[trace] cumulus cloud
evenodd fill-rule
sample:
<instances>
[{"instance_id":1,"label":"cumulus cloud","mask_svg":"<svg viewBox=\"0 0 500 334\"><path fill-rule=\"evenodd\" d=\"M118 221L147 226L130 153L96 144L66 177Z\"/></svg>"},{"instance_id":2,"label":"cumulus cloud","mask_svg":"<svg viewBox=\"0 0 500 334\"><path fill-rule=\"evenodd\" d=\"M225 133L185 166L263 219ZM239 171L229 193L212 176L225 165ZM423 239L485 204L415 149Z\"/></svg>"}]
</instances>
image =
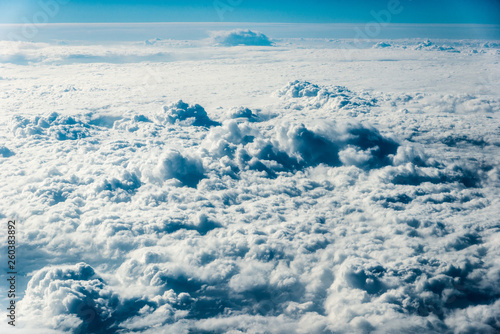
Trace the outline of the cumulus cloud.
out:
<instances>
[{"instance_id":1,"label":"cumulus cloud","mask_svg":"<svg viewBox=\"0 0 500 334\"><path fill-rule=\"evenodd\" d=\"M154 173L157 179L161 180L176 179L183 185L190 187L196 187L200 180L204 178L204 170L202 160L194 156L184 155L177 151L170 151L165 154L159 161Z\"/></svg>"},{"instance_id":2,"label":"cumulus cloud","mask_svg":"<svg viewBox=\"0 0 500 334\"><path fill-rule=\"evenodd\" d=\"M251 109L243 107L238 107L240 108L232 108L228 113L229 118L236 119L244 119L249 121L250 122L258 122L260 119L259 115L255 114Z\"/></svg>"},{"instance_id":3,"label":"cumulus cloud","mask_svg":"<svg viewBox=\"0 0 500 334\"><path fill-rule=\"evenodd\" d=\"M239 124L234 121L228 121L220 128L216 128L211 131L205 144L213 155L230 158L230 163L226 161L227 166L233 166L232 171L251 169L265 172L271 177L276 177L276 172L285 171L294 171L321 164L334 167L345 165L353 165L363 168L377 168L391 164L399 146L397 142L390 138L383 137L376 129L363 126L359 124L347 124L343 126L335 124L324 125L322 129L313 131L300 124L281 126L274 131L265 135L248 124Z\"/></svg>"},{"instance_id":4,"label":"cumulus cloud","mask_svg":"<svg viewBox=\"0 0 500 334\"><path fill-rule=\"evenodd\" d=\"M275 95L286 101L285 106L287 108L300 110L305 108L316 109L327 109L335 111L346 111L350 112L354 115L360 113L364 113L377 104L377 100L369 95L352 92L343 86L321 87L304 80L296 80L290 82L285 86L275 92Z\"/></svg>"},{"instance_id":5,"label":"cumulus cloud","mask_svg":"<svg viewBox=\"0 0 500 334\"><path fill-rule=\"evenodd\" d=\"M12 156L16 154L8 148L4 146L0 146L0 155L5 158L11 157Z\"/></svg>"},{"instance_id":6,"label":"cumulus cloud","mask_svg":"<svg viewBox=\"0 0 500 334\"><path fill-rule=\"evenodd\" d=\"M296 81L290 82L284 87L277 91L276 94L281 97L297 98L304 97L316 97L320 93L321 89L318 85L309 83L310 82L297 80ZM340 91L346 90L343 86L342 88L338 87Z\"/></svg>"},{"instance_id":7,"label":"cumulus cloud","mask_svg":"<svg viewBox=\"0 0 500 334\"><path fill-rule=\"evenodd\" d=\"M138 189L141 185L141 181L136 173L123 170L120 174L115 177L107 176L101 179L96 186L95 191L106 196L113 201L117 202L124 201L130 201L131 197L136 193Z\"/></svg>"},{"instance_id":8,"label":"cumulus cloud","mask_svg":"<svg viewBox=\"0 0 500 334\"><path fill-rule=\"evenodd\" d=\"M74 140L84 138L90 136L90 125L80 121L70 116L63 116L54 112L54 113L44 117L38 117L27 119L21 116L17 116L12 119L11 129L15 135L24 137L28 136L47 135L53 137L58 140Z\"/></svg>"},{"instance_id":9,"label":"cumulus cloud","mask_svg":"<svg viewBox=\"0 0 500 334\"><path fill-rule=\"evenodd\" d=\"M212 38L214 42L220 45L227 46L236 46L240 45L253 46L269 46L273 45L272 41L267 36L260 32L255 32L250 30L239 29L241 30L223 31L212 32Z\"/></svg>"},{"instance_id":10,"label":"cumulus cloud","mask_svg":"<svg viewBox=\"0 0 500 334\"><path fill-rule=\"evenodd\" d=\"M181 100L168 106L163 106L164 114L159 116L158 115L159 119L163 119L168 122L172 124L178 123L184 125L202 126L207 127L218 125L219 123L213 121L209 118L207 113L204 108L197 104L193 105L189 105Z\"/></svg>"},{"instance_id":11,"label":"cumulus cloud","mask_svg":"<svg viewBox=\"0 0 500 334\"><path fill-rule=\"evenodd\" d=\"M92 131L107 128L113 127L114 122L122 117L107 115L96 115L92 113L84 114L79 114L72 116L62 115L56 112L53 112L47 115L31 117L25 117L17 115L11 118L10 123L10 128L14 135L21 137L32 137L49 136L61 141L68 140L77 140L91 136Z\"/></svg>"},{"instance_id":12,"label":"cumulus cloud","mask_svg":"<svg viewBox=\"0 0 500 334\"><path fill-rule=\"evenodd\" d=\"M75 265L49 268L38 271L29 282L24 298L20 305L25 315L31 319L33 328L37 325L44 325L58 330L74 332L101 332L107 329L112 330L114 324L113 317L120 302L117 295L111 291L104 281L96 274L93 268L86 264L80 263Z\"/></svg>"}]
</instances>

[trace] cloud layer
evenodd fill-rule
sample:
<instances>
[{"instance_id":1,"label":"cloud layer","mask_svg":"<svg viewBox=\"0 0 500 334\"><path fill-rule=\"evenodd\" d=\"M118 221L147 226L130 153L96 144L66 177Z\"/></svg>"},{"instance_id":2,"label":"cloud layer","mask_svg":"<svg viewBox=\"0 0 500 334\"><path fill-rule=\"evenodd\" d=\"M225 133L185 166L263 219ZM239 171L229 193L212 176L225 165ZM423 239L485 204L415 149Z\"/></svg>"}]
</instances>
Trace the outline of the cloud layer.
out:
<instances>
[{"instance_id":1,"label":"cloud layer","mask_svg":"<svg viewBox=\"0 0 500 334\"><path fill-rule=\"evenodd\" d=\"M272 88L272 104L220 107L193 99L178 100L173 89L162 91L152 104L148 90L132 104L109 92L110 86L98 85L87 91L77 85L50 88L64 99L21 114L2 115L0 155L3 176L1 217L17 216L23 223L23 271L29 281L19 308L21 326L30 333L44 329L80 333L211 333L412 333L494 333L500 331L500 279L498 222L498 190L500 185L498 117L499 101L496 97L461 94L376 92L354 88L343 82L328 84L295 79ZM79 94L104 100L100 109L88 102L83 107L65 110L57 109L62 100L68 107ZM195 80L182 83L198 94ZM191 71L194 62L188 61L181 70ZM16 106L13 97L6 97L6 106ZM40 102L45 97L34 89ZM440 52L422 49L411 52ZM201 66L195 76L204 75Z\"/></svg>"}]
</instances>

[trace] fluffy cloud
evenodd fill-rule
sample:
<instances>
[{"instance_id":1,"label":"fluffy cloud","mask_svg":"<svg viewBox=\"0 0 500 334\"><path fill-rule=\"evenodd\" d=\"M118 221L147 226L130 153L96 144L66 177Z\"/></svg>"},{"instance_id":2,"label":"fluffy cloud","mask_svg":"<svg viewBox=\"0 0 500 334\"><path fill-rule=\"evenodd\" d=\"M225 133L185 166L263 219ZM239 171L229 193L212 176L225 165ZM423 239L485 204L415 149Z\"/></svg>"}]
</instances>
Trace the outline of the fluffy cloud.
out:
<instances>
[{"instance_id":1,"label":"fluffy cloud","mask_svg":"<svg viewBox=\"0 0 500 334\"><path fill-rule=\"evenodd\" d=\"M400 164L405 153L398 153L399 144L395 140L382 136L376 129L353 123L343 125L331 123L326 124L314 131L307 128L302 124L298 124L278 127L274 132L262 133L256 128L244 123L240 124L234 121L228 121L220 128L214 128L209 134L207 140L204 144L208 149L208 154L217 156L226 159L221 161L233 172L250 169L265 172L271 177L276 177L276 172L301 170L305 168L322 164L334 167L345 165L352 165L367 169L376 168L391 164L395 161ZM412 155L410 159L417 160Z\"/></svg>"},{"instance_id":2,"label":"fluffy cloud","mask_svg":"<svg viewBox=\"0 0 500 334\"><path fill-rule=\"evenodd\" d=\"M220 45L227 46L236 46L240 45L253 46L270 46L274 44L271 41L267 36L260 32L256 32L249 30L245 30L241 29L241 30L224 31L212 32L212 38L214 42Z\"/></svg>"},{"instance_id":3,"label":"fluffy cloud","mask_svg":"<svg viewBox=\"0 0 500 334\"><path fill-rule=\"evenodd\" d=\"M285 108L301 110L305 108L316 109L323 109L348 112L352 115L368 112L369 108L374 106L378 103L376 99L364 93L360 93L352 92L343 86L324 87L320 87L307 81L296 80L288 83L286 86L276 91L275 95L286 101Z\"/></svg>"},{"instance_id":4,"label":"fluffy cloud","mask_svg":"<svg viewBox=\"0 0 500 334\"><path fill-rule=\"evenodd\" d=\"M49 136L61 141L68 140L76 140L89 137L92 131L113 127L114 122L122 118L118 116L96 116L92 113L84 114L80 114L72 116L61 115L55 112L48 115L38 116L27 118L20 116L14 116L10 121L10 128L15 136L24 137L32 137Z\"/></svg>"},{"instance_id":5,"label":"fluffy cloud","mask_svg":"<svg viewBox=\"0 0 500 334\"><path fill-rule=\"evenodd\" d=\"M202 160L196 157L182 155L179 151L169 151L160 160L154 172L155 177L160 180L177 179L183 185L191 187L196 187L200 180L204 178L204 170Z\"/></svg>"},{"instance_id":6,"label":"fluffy cloud","mask_svg":"<svg viewBox=\"0 0 500 334\"><path fill-rule=\"evenodd\" d=\"M256 122L260 120L260 119L259 115L255 114L251 109L242 107L238 107L240 108L234 108L230 110L228 114L229 118L236 119L245 119L249 121L250 122Z\"/></svg>"},{"instance_id":7,"label":"fluffy cloud","mask_svg":"<svg viewBox=\"0 0 500 334\"><path fill-rule=\"evenodd\" d=\"M36 323L45 324L52 328L65 331L101 332L107 328L113 328L113 317L120 303L117 295L110 290L105 283L95 272L93 268L83 263L72 266L67 266L48 268L39 271L33 276L28 285L25 296L20 306L23 311Z\"/></svg>"},{"instance_id":8,"label":"fluffy cloud","mask_svg":"<svg viewBox=\"0 0 500 334\"><path fill-rule=\"evenodd\" d=\"M74 140L87 137L90 135L89 127L91 126L88 123L82 122L70 116L63 116L56 113L53 113L45 117L36 117L29 119L18 116L12 119L11 128L12 131L15 135L24 137L29 136L47 135L53 137L58 140Z\"/></svg>"},{"instance_id":9,"label":"fluffy cloud","mask_svg":"<svg viewBox=\"0 0 500 334\"><path fill-rule=\"evenodd\" d=\"M0 155L5 158L11 157L11 156L15 155L15 153L6 147L4 146L0 146Z\"/></svg>"},{"instance_id":10,"label":"fluffy cloud","mask_svg":"<svg viewBox=\"0 0 500 334\"><path fill-rule=\"evenodd\" d=\"M197 104L193 106L191 106L181 100L177 102L168 106L163 107L165 114L157 116L160 120L164 120L172 124L176 123L197 126L203 126L208 127L218 125L219 123L213 121L208 117L207 113L204 108Z\"/></svg>"}]
</instances>

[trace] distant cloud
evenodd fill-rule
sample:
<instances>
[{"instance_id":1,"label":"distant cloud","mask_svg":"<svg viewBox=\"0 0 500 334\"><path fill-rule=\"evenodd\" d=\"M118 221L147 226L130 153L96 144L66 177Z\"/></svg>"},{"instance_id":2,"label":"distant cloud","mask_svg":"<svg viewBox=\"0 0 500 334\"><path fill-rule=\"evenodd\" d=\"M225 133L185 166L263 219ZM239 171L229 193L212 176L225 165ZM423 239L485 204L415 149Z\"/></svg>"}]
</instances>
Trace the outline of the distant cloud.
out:
<instances>
[{"instance_id":1,"label":"distant cloud","mask_svg":"<svg viewBox=\"0 0 500 334\"><path fill-rule=\"evenodd\" d=\"M249 30L243 30L222 31L212 32L212 38L214 42L220 45L227 46L236 46L240 45L253 46L269 46L273 45L272 41L267 36L262 33Z\"/></svg>"}]
</instances>

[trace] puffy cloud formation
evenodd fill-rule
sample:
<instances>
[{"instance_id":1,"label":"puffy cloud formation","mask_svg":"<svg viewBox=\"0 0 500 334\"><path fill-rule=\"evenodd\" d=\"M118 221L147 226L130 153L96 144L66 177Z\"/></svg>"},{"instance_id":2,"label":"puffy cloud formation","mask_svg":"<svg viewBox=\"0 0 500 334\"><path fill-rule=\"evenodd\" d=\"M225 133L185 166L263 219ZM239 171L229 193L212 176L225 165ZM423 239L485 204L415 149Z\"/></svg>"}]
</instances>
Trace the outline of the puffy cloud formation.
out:
<instances>
[{"instance_id":1,"label":"puffy cloud formation","mask_svg":"<svg viewBox=\"0 0 500 334\"><path fill-rule=\"evenodd\" d=\"M381 49L386 48L390 48L391 46L392 45L387 42L379 42L373 46L373 48L377 48Z\"/></svg>"},{"instance_id":2,"label":"puffy cloud formation","mask_svg":"<svg viewBox=\"0 0 500 334\"><path fill-rule=\"evenodd\" d=\"M298 109L308 108L315 109L329 109L337 111L346 111L353 115L363 112L368 112L370 108L377 104L377 99L363 93L354 93L342 86L322 87L306 81L297 80L289 83L284 87L276 91L275 95L285 100L287 108Z\"/></svg>"},{"instance_id":3,"label":"puffy cloud formation","mask_svg":"<svg viewBox=\"0 0 500 334\"><path fill-rule=\"evenodd\" d=\"M154 172L157 178L161 180L176 179L183 185L191 187L196 187L200 180L204 178L204 170L202 160L196 157L184 156L179 151L170 151L160 159L159 163Z\"/></svg>"},{"instance_id":4,"label":"puffy cloud formation","mask_svg":"<svg viewBox=\"0 0 500 334\"><path fill-rule=\"evenodd\" d=\"M96 116L92 113L71 116L61 115L55 112L48 115L31 117L26 118L18 115L13 117L10 122L10 128L14 135L20 137L32 137L49 136L61 141L68 140L76 140L88 137L91 135L92 130L96 130L113 127L114 122L121 118L118 116Z\"/></svg>"},{"instance_id":5,"label":"puffy cloud formation","mask_svg":"<svg viewBox=\"0 0 500 334\"><path fill-rule=\"evenodd\" d=\"M4 146L0 146L0 155L5 158L11 157L11 156L15 155L15 153L6 147Z\"/></svg>"},{"instance_id":6,"label":"puffy cloud formation","mask_svg":"<svg viewBox=\"0 0 500 334\"><path fill-rule=\"evenodd\" d=\"M29 283L20 306L23 311L38 318L45 318L48 325L53 328L70 332L93 332L98 333L114 327L113 317L121 304L118 297L95 272L93 268L86 264L80 263L73 266L50 267L39 271L33 276Z\"/></svg>"},{"instance_id":7,"label":"puffy cloud formation","mask_svg":"<svg viewBox=\"0 0 500 334\"><path fill-rule=\"evenodd\" d=\"M238 107L240 108L234 108L230 110L228 114L229 118L236 119L245 119L249 121L250 122L257 122L262 119L255 113L251 109L243 107Z\"/></svg>"},{"instance_id":8,"label":"puffy cloud formation","mask_svg":"<svg viewBox=\"0 0 500 334\"><path fill-rule=\"evenodd\" d=\"M426 40L422 42L415 46L415 50L433 50L451 52L456 53L460 53L460 51L455 49L454 47L447 45L437 45L430 41L430 40Z\"/></svg>"},{"instance_id":9,"label":"puffy cloud formation","mask_svg":"<svg viewBox=\"0 0 500 334\"><path fill-rule=\"evenodd\" d=\"M326 94L326 91L322 91L320 87L316 84L312 84L306 81L294 80L296 81L290 82L285 86L281 89L277 91L277 95L286 97L290 98L311 97L317 97L321 90L321 94ZM344 87L338 87L337 90L338 93L348 90Z\"/></svg>"},{"instance_id":10,"label":"puffy cloud formation","mask_svg":"<svg viewBox=\"0 0 500 334\"><path fill-rule=\"evenodd\" d=\"M116 174L115 177L112 176L100 178L96 185L95 190L100 196L104 196L115 202L130 201L131 197L136 193L138 189L141 185L141 182L137 174L133 172L129 172L128 170L122 170L119 174L114 171L109 174Z\"/></svg>"},{"instance_id":11,"label":"puffy cloud formation","mask_svg":"<svg viewBox=\"0 0 500 334\"><path fill-rule=\"evenodd\" d=\"M457 101L454 110L444 110L438 95L368 93L339 86L325 86L294 80L275 92L276 104L264 107L265 113L253 107L222 110L215 123L202 106L178 102L159 110L155 105L124 112L120 116L77 113L70 117L59 114L12 116L0 126L11 129L4 145L17 153L4 160L2 176L17 187L5 186L1 215L19 215L23 223L23 271L31 274L20 308L26 330L92 333L136 332L141 333L386 333L499 332L500 279L498 223L492 218L498 216L500 177L498 156L498 107L494 99L450 95L447 101ZM469 101L475 109L473 118L460 111Z\"/></svg>"},{"instance_id":12,"label":"puffy cloud formation","mask_svg":"<svg viewBox=\"0 0 500 334\"><path fill-rule=\"evenodd\" d=\"M274 44L271 41L267 36L260 32L255 32L248 29L247 30L239 29L241 30L223 31L212 32L212 38L214 42L220 45L227 46L237 46L241 45L250 46L270 46Z\"/></svg>"},{"instance_id":13,"label":"puffy cloud formation","mask_svg":"<svg viewBox=\"0 0 500 334\"><path fill-rule=\"evenodd\" d=\"M172 124L178 122L181 124L210 127L211 126L218 125L219 123L213 121L209 118L207 113L204 108L197 104L193 106L183 102L182 100L179 101L168 106L163 107L165 114L158 117Z\"/></svg>"},{"instance_id":14,"label":"puffy cloud formation","mask_svg":"<svg viewBox=\"0 0 500 334\"><path fill-rule=\"evenodd\" d=\"M36 117L29 119L19 116L13 117L11 124L11 129L15 135L24 137L29 136L34 136L47 135L53 137L58 140L73 140L88 137L90 132L90 125L74 118L70 116L62 116L55 112L45 117Z\"/></svg>"},{"instance_id":15,"label":"puffy cloud formation","mask_svg":"<svg viewBox=\"0 0 500 334\"><path fill-rule=\"evenodd\" d=\"M342 126L331 124L315 131L311 131L302 124L293 125L277 128L275 132L268 133L268 137L246 124L239 125L234 121L228 121L220 128L214 129L208 136L206 147L210 150L210 154L229 158L233 166L238 165L231 171L250 169L265 171L269 176L276 177L275 172L301 170L305 168L322 164L334 167L345 165L353 165L363 168L376 168L391 164L397 152L399 144L392 139L383 137L376 129L365 127L359 124L349 124Z\"/></svg>"}]
</instances>

